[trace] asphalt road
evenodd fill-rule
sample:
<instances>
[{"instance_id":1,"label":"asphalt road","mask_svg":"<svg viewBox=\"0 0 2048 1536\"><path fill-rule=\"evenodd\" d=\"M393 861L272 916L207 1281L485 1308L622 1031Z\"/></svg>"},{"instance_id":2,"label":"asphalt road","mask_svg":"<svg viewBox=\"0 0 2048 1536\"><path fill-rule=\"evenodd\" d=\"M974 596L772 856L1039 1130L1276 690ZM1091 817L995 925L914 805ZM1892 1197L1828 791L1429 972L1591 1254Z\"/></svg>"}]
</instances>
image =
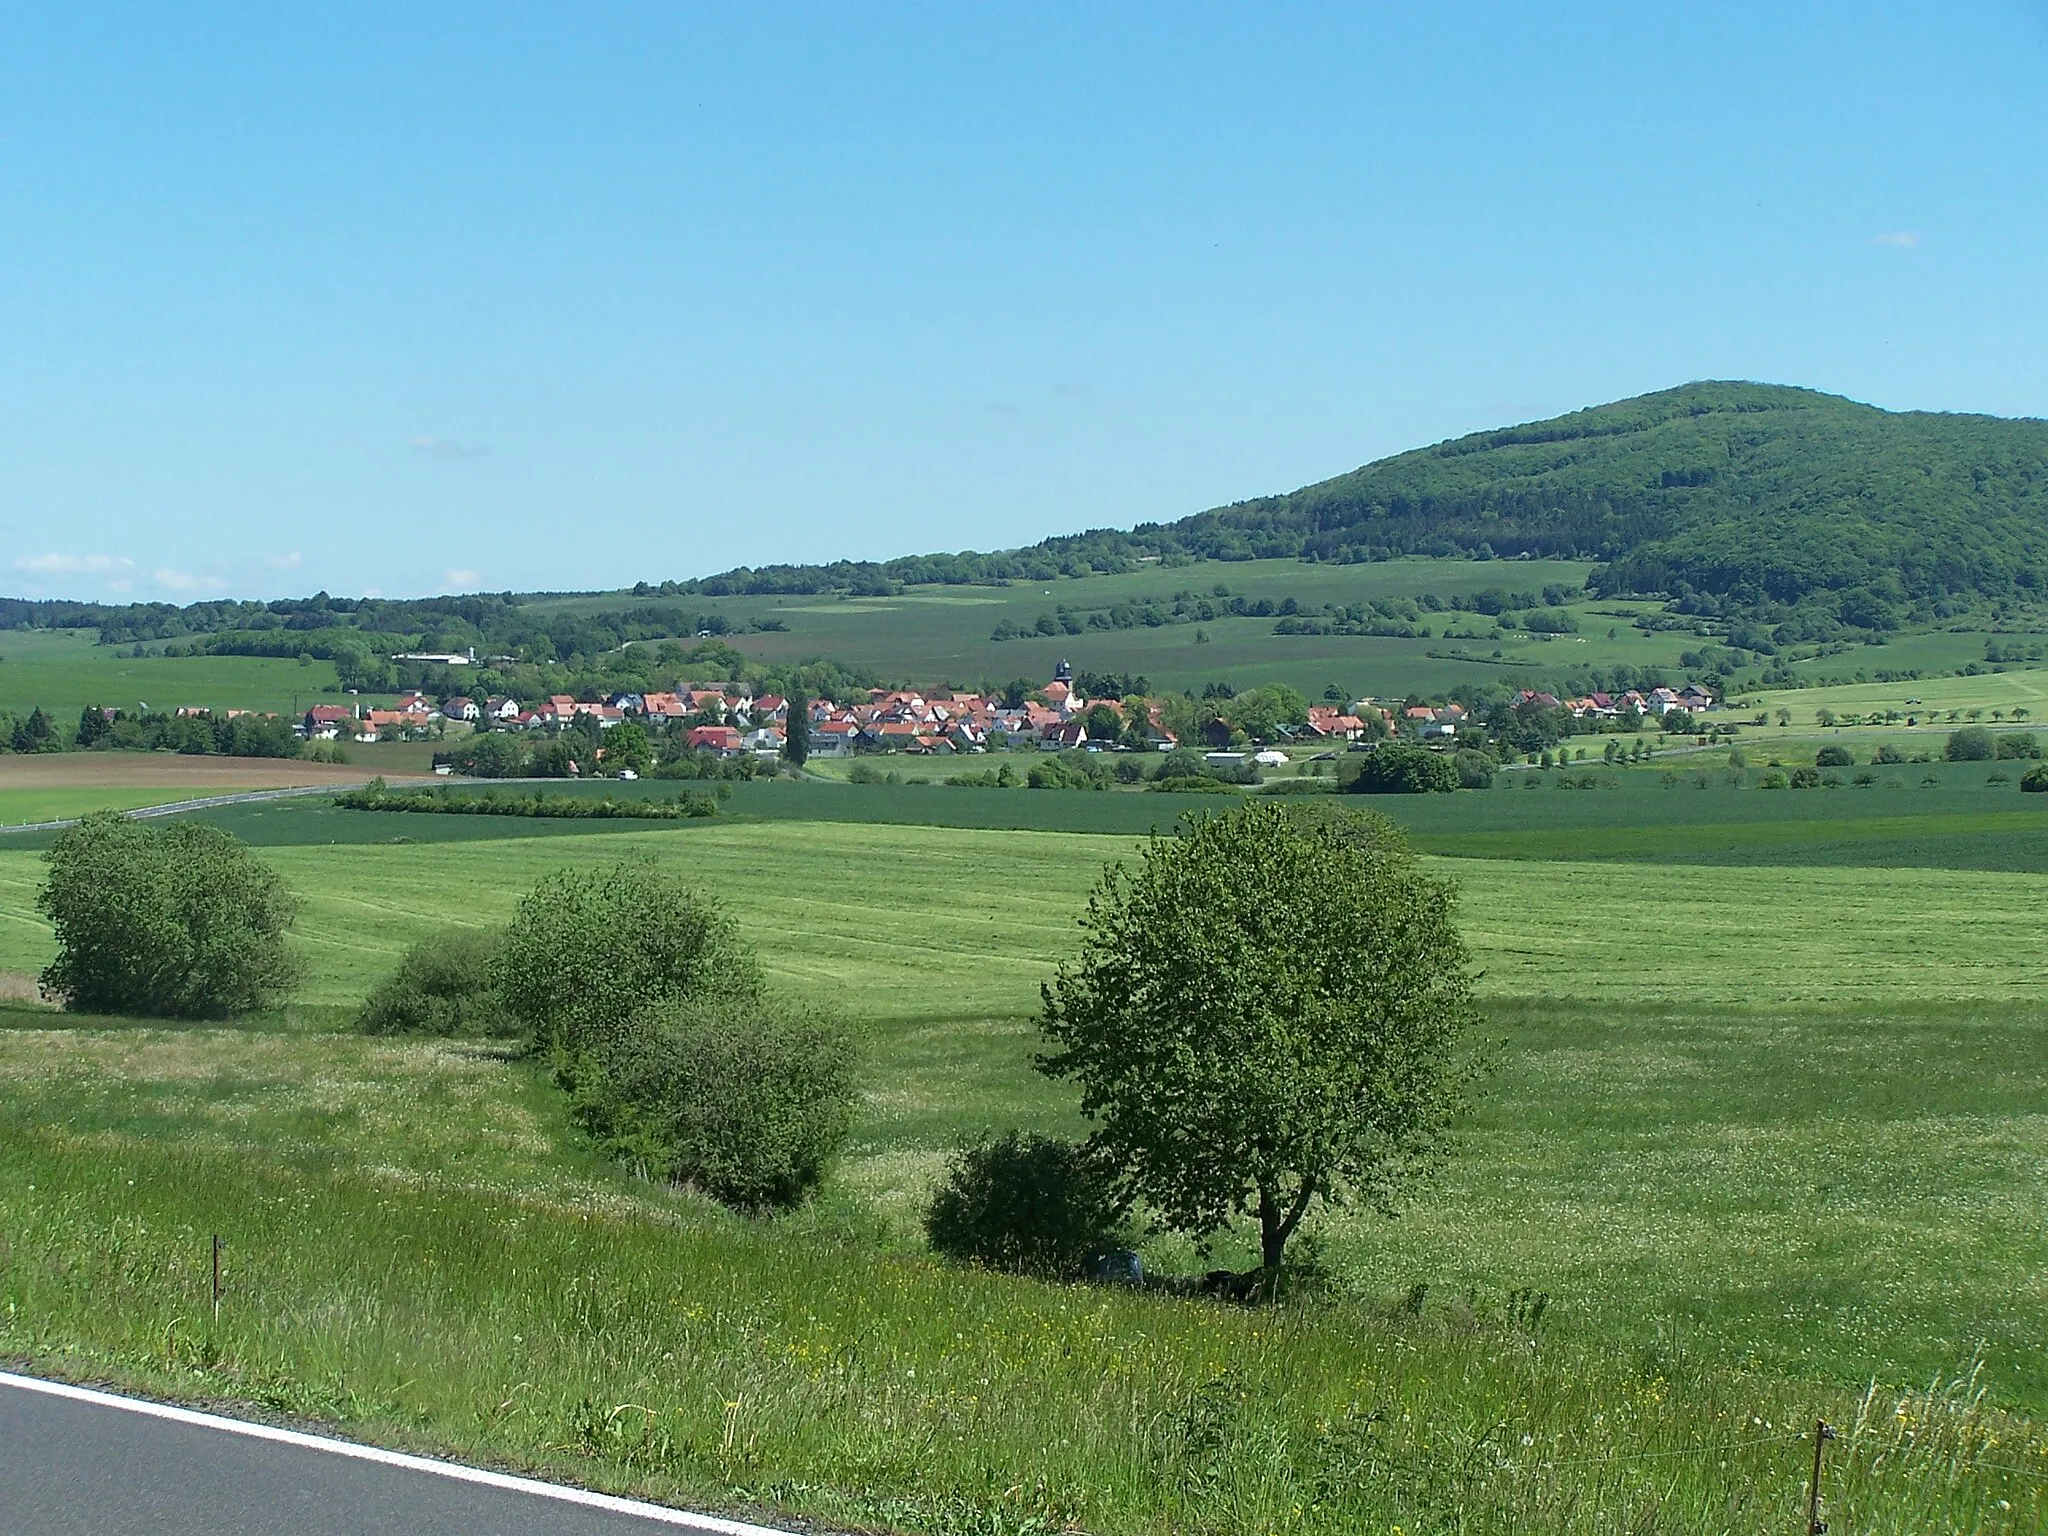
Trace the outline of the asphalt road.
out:
<instances>
[{"instance_id":1,"label":"asphalt road","mask_svg":"<svg viewBox=\"0 0 2048 1536\"><path fill-rule=\"evenodd\" d=\"M657 1531L692 1530L726 1536L777 1536L764 1528L649 1506L123 1398L56 1387L0 1372L0 1536L356 1536L650 1536Z\"/></svg>"}]
</instances>

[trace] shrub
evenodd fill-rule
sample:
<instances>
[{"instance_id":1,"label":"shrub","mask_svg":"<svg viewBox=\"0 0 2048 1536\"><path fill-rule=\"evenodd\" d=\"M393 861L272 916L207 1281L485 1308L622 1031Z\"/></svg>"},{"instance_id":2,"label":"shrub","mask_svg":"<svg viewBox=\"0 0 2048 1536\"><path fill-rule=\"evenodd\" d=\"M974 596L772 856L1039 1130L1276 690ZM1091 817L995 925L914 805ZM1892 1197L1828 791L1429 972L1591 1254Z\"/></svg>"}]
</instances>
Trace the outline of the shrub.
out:
<instances>
[{"instance_id":1,"label":"shrub","mask_svg":"<svg viewBox=\"0 0 2048 1536\"><path fill-rule=\"evenodd\" d=\"M2029 768L2020 780L2020 789L2024 792L2048 792L2048 763Z\"/></svg>"},{"instance_id":2,"label":"shrub","mask_svg":"<svg viewBox=\"0 0 2048 1536\"><path fill-rule=\"evenodd\" d=\"M855 1049L844 1029L776 999L730 995L667 1001L639 1011L597 1049L597 1071L586 1071L574 1090L575 1112L611 1153L669 1182L690 1185L739 1210L755 1212L799 1206L821 1183L849 1130L856 1094Z\"/></svg>"},{"instance_id":3,"label":"shrub","mask_svg":"<svg viewBox=\"0 0 2048 1536\"><path fill-rule=\"evenodd\" d=\"M1780 790L1788 787L1788 782L1785 773L1776 769L1772 769L1765 772L1759 781L1758 788L1768 790Z\"/></svg>"},{"instance_id":4,"label":"shrub","mask_svg":"<svg viewBox=\"0 0 2048 1536\"><path fill-rule=\"evenodd\" d=\"M499 935L472 929L456 929L418 943L408 951L397 971L373 991L355 1026L364 1033L444 1036L500 1034L513 1027L499 1005L495 987Z\"/></svg>"},{"instance_id":5,"label":"shrub","mask_svg":"<svg viewBox=\"0 0 2048 1536\"><path fill-rule=\"evenodd\" d=\"M1151 781L1147 789L1158 792L1178 792L1239 794L1245 786L1225 782L1207 775L1197 775L1184 777L1162 777Z\"/></svg>"},{"instance_id":6,"label":"shrub","mask_svg":"<svg viewBox=\"0 0 2048 1536\"><path fill-rule=\"evenodd\" d=\"M1065 752L1043 758L1031 766L1026 775L1027 787L1034 789L1107 789L1111 779L1110 769L1096 755L1083 752Z\"/></svg>"},{"instance_id":7,"label":"shrub","mask_svg":"<svg viewBox=\"0 0 2048 1536\"><path fill-rule=\"evenodd\" d=\"M1980 726L1968 726L1950 733L1945 743L1943 756L1950 761L1979 761L1992 759L1994 752L1994 746L1990 731Z\"/></svg>"},{"instance_id":8,"label":"shrub","mask_svg":"<svg viewBox=\"0 0 2048 1536\"><path fill-rule=\"evenodd\" d=\"M1789 787L1796 790L1819 787L1822 781L1817 769L1805 767L1793 769L1789 779Z\"/></svg>"},{"instance_id":9,"label":"shrub","mask_svg":"<svg viewBox=\"0 0 2048 1536\"><path fill-rule=\"evenodd\" d=\"M2035 734L2031 732L2008 732L1996 736L1995 756L2002 760L2019 760L2038 759L2042 757L2042 750Z\"/></svg>"},{"instance_id":10,"label":"shrub","mask_svg":"<svg viewBox=\"0 0 2048 1536\"><path fill-rule=\"evenodd\" d=\"M562 869L543 878L523 901L504 939L499 971L504 1007L538 1053L554 1058L559 1073L573 1086L580 1057L594 1050L643 1006L714 993L749 998L761 990L758 964L718 906L651 862L625 861L603 870Z\"/></svg>"},{"instance_id":11,"label":"shrub","mask_svg":"<svg viewBox=\"0 0 2048 1536\"><path fill-rule=\"evenodd\" d=\"M298 907L275 870L252 857L244 844L218 827L188 821L155 827L110 811L90 814L58 836L45 857L48 875L36 905L54 926L60 953L41 975L42 986L75 1010L187 1018L228 1018L277 1001L296 981L296 969L283 944Z\"/></svg>"},{"instance_id":12,"label":"shrub","mask_svg":"<svg viewBox=\"0 0 2048 1536\"><path fill-rule=\"evenodd\" d=\"M1362 757L1353 776L1343 787L1348 793L1417 793L1454 791L1460 787L1460 772L1451 758L1416 745L1395 743L1382 746Z\"/></svg>"},{"instance_id":13,"label":"shrub","mask_svg":"<svg viewBox=\"0 0 2048 1536\"><path fill-rule=\"evenodd\" d=\"M1893 766L1905 763L1906 755L1893 745L1886 744L1879 747L1873 757L1873 763L1882 766Z\"/></svg>"},{"instance_id":14,"label":"shrub","mask_svg":"<svg viewBox=\"0 0 2048 1536\"><path fill-rule=\"evenodd\" d=\"M925 1216L925 1230L932 1248L945 1255L997 1269L1052 1279L1079 1279L1094 1256L1121 1245L1121 1227L1126 1213L1109 1180L1080 1146L1052 1136L1014 1131L963 1149L954 1159Z\"/></svg>"},{"instance_id":15,"label":"shrub","mask_svg":"<svg viewBox=\"0 0 2048 1536\"><path fill-rule=\"evenodd\" d=\"M1493 756L1485 752L1461 747L1453 755L1452 761L1458 776L1460 787L1468 789L1485 789L1491 786L1498 765Z\"/></svg>"},{"instance_id":16,"label":"shrub","mask_svg":"<svg viewBox=\"0 0 2048 1536\"><path fill-rule=\"evenodd\" d=\"M1848 749L1837 745L1828 745L1819 749L1815 758L1815 766L1822 768L1837 768L1853 766L1854 758Z\"/></svg>"}]
</instances>

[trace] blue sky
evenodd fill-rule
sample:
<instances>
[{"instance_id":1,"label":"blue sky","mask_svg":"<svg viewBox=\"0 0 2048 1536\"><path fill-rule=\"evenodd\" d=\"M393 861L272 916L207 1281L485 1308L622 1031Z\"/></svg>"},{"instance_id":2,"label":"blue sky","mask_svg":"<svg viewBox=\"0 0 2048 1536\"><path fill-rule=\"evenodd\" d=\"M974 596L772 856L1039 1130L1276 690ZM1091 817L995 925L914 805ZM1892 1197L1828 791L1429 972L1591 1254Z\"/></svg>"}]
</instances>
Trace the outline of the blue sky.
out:
<instances>
[{"instance_id":1,"label":"blue sky","mask_svg":"<svg viewBox=\"0 0 2048 1536\"><path fill-rule=\"evenodd\" d=\"M608 586L758 563L1013 545L1058 532L1165 518L1322 478L1411 445L1707 376L1803 383L1887 406L2048 416L2048 4L1890 5L623 6L8 6L0 52L0 591L113 599Z\"/></svg>"}]
</instances>

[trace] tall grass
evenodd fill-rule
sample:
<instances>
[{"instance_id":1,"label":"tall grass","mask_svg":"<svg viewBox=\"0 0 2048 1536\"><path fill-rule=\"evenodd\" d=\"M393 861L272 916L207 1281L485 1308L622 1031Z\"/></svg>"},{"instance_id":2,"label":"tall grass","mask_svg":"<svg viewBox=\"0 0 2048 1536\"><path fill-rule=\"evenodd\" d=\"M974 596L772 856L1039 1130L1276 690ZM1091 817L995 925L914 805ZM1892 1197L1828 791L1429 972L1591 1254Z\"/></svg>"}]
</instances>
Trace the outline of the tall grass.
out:
<instances>
[{"instance_id":1,"label":"tall grass","mask_svg":"<svg viewBox=\"0 0 2048 1536\"><path fill-rule=\"evenodd\" d=\"M1024 1282L873 1253L858 1243L622 1199L523 1200L354 1171L293 1170L245 1154L126 1143L10 1121L0 1128L0 1350L64 1372L200 1397L233 1396L415 1446L500 1459L611 1489L922 1531L1742 1531L1785 1527L1796 1515L1813 1417L1845 1425L1828 1482L1837 1530L2037 1531L2047 1517L2048 1443L2034 1426L1986 1411L1963 1384L1922 1393L1842 1395L1711 1371L1675 1353L1651 1371L1561 1343L1510 1319L1378 1310L1355 1302L1308 1302L1262 1311ZM227 1295L216 1327L208 1303L208 1236L228 1239Z\"/></svg>"}]
</instances>

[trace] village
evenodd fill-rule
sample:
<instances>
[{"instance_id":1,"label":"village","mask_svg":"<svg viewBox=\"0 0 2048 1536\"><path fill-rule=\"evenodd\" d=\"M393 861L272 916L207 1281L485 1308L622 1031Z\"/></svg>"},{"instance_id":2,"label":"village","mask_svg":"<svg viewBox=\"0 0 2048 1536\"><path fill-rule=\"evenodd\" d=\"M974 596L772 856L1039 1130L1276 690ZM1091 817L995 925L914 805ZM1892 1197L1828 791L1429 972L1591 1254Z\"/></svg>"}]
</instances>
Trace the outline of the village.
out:
<instances>
[{"instance_id":1,"label":"village","mask_svg":"<svg viewBox=\"0 0 2048 1536\"><path fill-rule=\"evenodd\" d=\"M844 758L867 752L936 755L1015 749L1050 751L1171 750L1183 744L1159 701L1086 696L1063 659L1050 680L1018 704L963 691L872 688L860 701L810 700L805 705L808 758ZM587 700L560 693L530 704L510 697L406 693L393 708L321 704L308 709L296 728L313 741L419 740L444 735L449 725L542 734L591 725L604 732L631 721L650 731L682 732L682 749L728 757L785 755L791 700L729 682L663 691L620 691ZM1300 721L1283 723L1257 744L1316 743L1364 745L1402 735L1445 748L1472 734L1472 715L1463 704L1406 704L1365 697L1346 702L1309 705ZM1690 719L1721 707L1710 691L1693 686L1566 697L1524 689L1511 702L1515 710L1563 711L1577 722ZM1191 745L1217 751L1247 743L1224 712L1195 726Z\"/></svg>"}]
</instances>

